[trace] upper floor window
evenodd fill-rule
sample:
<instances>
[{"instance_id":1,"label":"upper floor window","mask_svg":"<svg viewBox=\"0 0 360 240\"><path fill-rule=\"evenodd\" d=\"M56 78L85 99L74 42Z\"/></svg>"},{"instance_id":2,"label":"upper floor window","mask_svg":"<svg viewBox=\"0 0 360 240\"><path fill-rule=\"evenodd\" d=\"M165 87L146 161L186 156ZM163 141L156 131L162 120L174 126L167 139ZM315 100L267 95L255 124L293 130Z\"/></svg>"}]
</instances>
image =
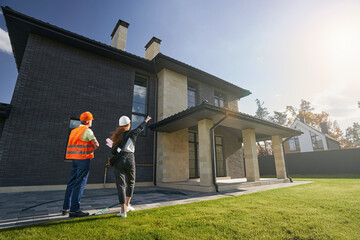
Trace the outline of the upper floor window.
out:
<instances>
[{"instance_id":1,"label":"upper floor window","mask_svg":"<svg viewBox=\"0 0 360 240\"><path fill-rule=\"evenodd\" d=\"M222 108L226 106L226 97L222 94L218 92L215 92L214 101L214 105L219 107L223 107Z\"/></svg>"},{"instance_id":2,"label":"upper floor window","mask_svg":"<svg viewBox=\"0 0 360 240\"><path fill-rule=\"evenodd\" d=\"M197 99L196 86L192 84L188 84L188 91L187 89L188 97L188 107L192 107L197 105Z\"/></svg>"},{"instance_id":3,"label":"upper floor window","mask_svg":"<svg viewBox=\"0 0 360 240\"><path fill-rule=\"evenodd\" d=\"M294 137L290 139L289 138L288 144L289 142L289 150L292 151L300 151L300 148L299 141L298 137Z\"/></svg>"},{"instance_id":4,"label":"upper floor window","mask_svg":"<svg viewBox=\"0 0 360 240\"><path fill-rule=\"evenodd\" d=\"M134 87L133 99L132 116L132 120L131 129L133 129L139 126L145 119L148 114L147 92L148 82L147 78L136 74L135 78ZM146 135L146 127L141 134L142 136Z\"/></svg>"},{"instance_id":5,"label":"upper floor window","mask_svg":"<svg viewBox=\"0 0 360 240\"><path fill-rule=\"evenodd\" d=\"M314 150L317 149L323 149L323 143L321 137L317 135L312 132L310 132L311 139L313 148Z\"/></svg>"}]
</instances>

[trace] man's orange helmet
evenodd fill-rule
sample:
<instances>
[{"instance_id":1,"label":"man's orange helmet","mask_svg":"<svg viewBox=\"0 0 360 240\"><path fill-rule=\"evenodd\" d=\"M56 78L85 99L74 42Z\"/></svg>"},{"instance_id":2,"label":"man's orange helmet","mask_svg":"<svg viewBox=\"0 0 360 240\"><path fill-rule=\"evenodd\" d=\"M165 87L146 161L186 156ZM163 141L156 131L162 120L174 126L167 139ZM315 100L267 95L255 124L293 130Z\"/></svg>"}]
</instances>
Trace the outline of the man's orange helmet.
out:
<instances>
[{"instance_id":1,"label":"man's orange helmet","mask_svg":"<svg viewBox=\"0 0 360 240\"><path fill-rule=\"evenodd\" d=\"M93 115L89 112L88 111L83 113L82 113L80 117L80 120L83 121L87 121L94 120Z\"/></svg>"}]
</instances>

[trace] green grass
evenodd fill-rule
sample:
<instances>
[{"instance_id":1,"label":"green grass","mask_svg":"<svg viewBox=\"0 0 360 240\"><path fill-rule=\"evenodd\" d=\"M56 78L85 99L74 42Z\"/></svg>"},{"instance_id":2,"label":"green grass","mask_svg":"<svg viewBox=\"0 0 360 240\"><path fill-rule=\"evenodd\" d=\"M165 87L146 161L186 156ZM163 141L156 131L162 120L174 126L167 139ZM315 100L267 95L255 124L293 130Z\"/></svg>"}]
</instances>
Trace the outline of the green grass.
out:
<instances>
[{"instance_id":1,"label":"green grass","mask_svg":"<svg viewBox=\"0 0 360 240\"><path fill-rule=\"evenodd\" d=\"M221 199L133 212L129 214L127 219L117 218L114 214L35 225L4 230L0 231L0 239L360 239L360 176L295 176L294 180L312 180L314 183L285 188L266 191L234 197L230 197Z\"/></svg>"}]
</instances>

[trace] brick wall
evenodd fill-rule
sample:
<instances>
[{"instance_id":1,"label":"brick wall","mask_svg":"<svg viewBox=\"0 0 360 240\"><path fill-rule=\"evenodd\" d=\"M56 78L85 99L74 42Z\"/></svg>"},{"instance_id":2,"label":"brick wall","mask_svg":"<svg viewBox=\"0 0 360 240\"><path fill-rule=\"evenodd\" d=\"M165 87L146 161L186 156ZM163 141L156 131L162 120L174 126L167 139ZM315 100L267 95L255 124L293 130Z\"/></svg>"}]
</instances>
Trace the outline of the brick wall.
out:
<instances>
[{"instance_id":1,"label":"brick wall","mask_svg":"<svg viewBox=\"0 0 360 240\"><path fill-rule=\"evenodd\" d=\"M32 34L29 38L19 73L12 100L13 107L8 118L5 123L0 144L0 186L50 185L57 184L66 184L70 173L71 163L64 163L65 152L69 131L69 118L78 118L83 111L90 111L94 114L93 130L100 144L100 149L95 152L95 157L92 163L88 183L99 183L103 182L104 167L110 154L109 149L104 144L105 140L117 126L119 117L123 115L131 116L133 85L136 71L149 76L149 114L154 116L154 77L151 73L143 72L120 63L94 54ZM136 163L153 164L153 131L147 130L147 136L138 138L136 156ZM137 181L152 181L153 170L151 166L139 166L137 170Z\"/></svg>"}]
</instances>

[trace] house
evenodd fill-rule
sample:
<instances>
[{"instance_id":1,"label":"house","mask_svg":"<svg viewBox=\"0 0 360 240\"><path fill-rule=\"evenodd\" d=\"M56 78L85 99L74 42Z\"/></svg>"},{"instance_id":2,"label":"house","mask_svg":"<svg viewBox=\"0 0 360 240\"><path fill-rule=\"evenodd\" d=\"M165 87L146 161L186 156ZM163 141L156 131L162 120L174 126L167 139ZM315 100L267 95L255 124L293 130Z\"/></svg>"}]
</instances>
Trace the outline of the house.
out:
<instances>
[{"instance_id":1,"label":"house","mask_svg":"<svg viewBox=\"0 0 360 240\"><path fill-rule=\"evenodd\" d=\"M11 103L12 107L5 122L0 143L0 188L36 190L45 189L64 189L68 178L71 165L65 158L65 152L69 131L79 124L79 115L86 110L94 114L93 130L101 146L96 152L92 163L87 188L102 187L105 165L110 155L110 151L105 145L105 140L116 127L119 117L123 115L130 116L134 128L148 115L153 117L152 124L144 130L142 136L138 138L136 154L136 178L137 186L148 186L152 185L207 191L221 190L238 188L238 185L228 183L218 184L221 178L230 179L245 178L245 182L261 184L255 141L272 139L275 157L278 182L288 181L284 161L281 142L282 138L300 135L299 131L256 118L239 112L238 101L251 92L203 71L160 53L161 40L154 36L145 46L145 57L136 56L125 50L129 24L122 20L118 21L111 35L111 45L104 44L25 15L7 7L2 7L18 71L18 76Z\"/></svg>"},{"instance_id":2,"label":"house","mask_svg":"<svg viewBox=\"0 0 360 240\"><path fill-rule=\"evenodd\" d=\"M320 124L321 128L321 132L318 130L310 126L305 123L304 118L296 119L291 126L293 128L303 132L300 136L295 136L284 142L284 147L285 153L289 153L308 152L314 151L335 150L340 149L340 143L335 139L329 136L328 127L326 121Z\"/></svg>"}]
</instances>

